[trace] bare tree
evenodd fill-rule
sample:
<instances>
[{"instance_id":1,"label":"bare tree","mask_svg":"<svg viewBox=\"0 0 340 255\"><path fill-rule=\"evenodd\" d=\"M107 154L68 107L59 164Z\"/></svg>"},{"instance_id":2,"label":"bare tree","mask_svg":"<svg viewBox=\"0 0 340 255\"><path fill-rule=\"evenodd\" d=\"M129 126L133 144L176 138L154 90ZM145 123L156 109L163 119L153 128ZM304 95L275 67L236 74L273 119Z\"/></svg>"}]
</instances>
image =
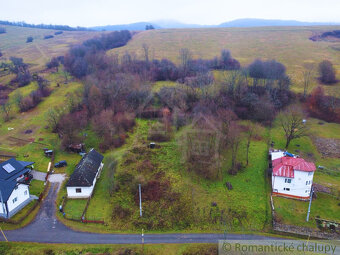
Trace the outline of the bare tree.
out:
<instances>
[{"instance_id":1,"label":"bare tree","mask_svg":"<svg viewBox=\"0 0 340 255\"><path fill-rule=\"evenodd\" d=\"M12 104L10 102L6 102L6 103L1 104L1 112L2 112L4 116L3 118L5 122L9 121L11 116L10 115L12 107Z\"/></svg>"},{"instance_id":2,"label":"bare tree","mask_svg":"<svg viewBox=\"0 0 340 255\"><path fill-rule=\"evenodd\" d=\"M191 59L192 59L192 55L189 49L185 48L181 48L183 49L180 49L180 57L179 55L181 66L183 69L184 74L185 76L188 71Z\"/></svg>"},{"instance_id":3,"label":"bare tree","mask_svg":"<svg viewBox=\"0 0 340 255\"><path fill-rule=\"evenodd\" d=\"M228 142L230 147L231 153L231 159L232 161L231 168L229 171L230 174L234 175L236 174L238 170L237 167L237 163L238 163L237 159L239 148L242 138L240 127L238 126L236 122L232 122L229 127L229 131Z\"/></svg>"},{"instance_id":4,"label":"bare tree","mask_svg":"<svg viewBox=\"0 0 340 255\"><path fill-rule=\"evenodd\" d=\"M258 135L259 129L259 125L255 123L251 122L249 122L249 124L247 126L246 137L247 141L246 146L246 163L247 167L249 163L249 152L251 141Z\"/></svg>"},{"instance_id":5,"label":"bare tree","mask_svg":"<svg viewBox=\"0 0 340 255\"><path fill-rule=\"evenodd\" d=\"M49 124L49 125L52 130L52 132L54 132L58 133L58 124L61 117L62 111L62 109L57 107L54 107L49 109L46 114L46 119Z\"/></svg>"},{"instance_id":6,"label":"bare tree","mask_svg":"<svg viewBox=\"0 0 340 255\"><path fill-rule=\"evenodd\" d=\"M142 46L144 53L145 60L148 64L149 60L149 46L148 45L144 43Z\"/></svg>"},{"instance_id":7,"label":"bare tree","mask_svg":"<svg viewBox=\"0 0 340 255\"><path fill-rule=\"evenodd\" d=\"M308 63L304 65L303 76L303 84L304 88L303 97L305 100L309 89L309 88L312 78L314 71L314 65L312 63Z\"/></svg>"},{"instance_id":8,"label":"bare tree","mask_svg":"<svg viewBox=\"0 0 340 255\"><path fill-rule=\"evenodd\" d=\"M287 149L289 145L292 140L306 136L308 133L308 127L306 123L304 121L302 112L292 107L290 107L285 111L280 113L279 118L278 116L279 122L285 134L286 139L286 143L285 148Z\"/></svg>"}]
</instances>

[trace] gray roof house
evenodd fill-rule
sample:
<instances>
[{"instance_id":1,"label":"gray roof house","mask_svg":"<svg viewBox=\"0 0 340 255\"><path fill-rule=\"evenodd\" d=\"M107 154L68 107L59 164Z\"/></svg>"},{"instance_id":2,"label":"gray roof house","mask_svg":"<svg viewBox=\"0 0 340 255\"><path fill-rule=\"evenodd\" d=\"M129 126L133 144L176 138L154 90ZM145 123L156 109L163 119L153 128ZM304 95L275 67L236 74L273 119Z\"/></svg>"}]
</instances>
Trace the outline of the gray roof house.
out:
<instances>
[{"instance_id":1,"label":"gray roof house","mask_svg":"<svg viewBox=\"0 0 340 255\"><path fill-rule=\"evenodd\" d=\"M25 206L32 200L29 193L29 185L27 182L28 177L28 173L31 171L30 167L35 163L32 162L19 161L13 158L12 158L4 162L0 163L0 217L9 218L19 211Z\"/></svg>"},{"instance_id":2,"label":"gray roof house","mask_svg":"<svg viewBox=\"0 0 340 255\"><path fill-rule=\"evenodd\" d=\"M93 191L96 181L99 176L104 164L102 162L104 157L94 149L92 149L87 153L83 157L77 165L74 171L70 177L66 185L67 191L67 196L70 198L87 198L92 195Z\"/></svg>"}]
</instances>

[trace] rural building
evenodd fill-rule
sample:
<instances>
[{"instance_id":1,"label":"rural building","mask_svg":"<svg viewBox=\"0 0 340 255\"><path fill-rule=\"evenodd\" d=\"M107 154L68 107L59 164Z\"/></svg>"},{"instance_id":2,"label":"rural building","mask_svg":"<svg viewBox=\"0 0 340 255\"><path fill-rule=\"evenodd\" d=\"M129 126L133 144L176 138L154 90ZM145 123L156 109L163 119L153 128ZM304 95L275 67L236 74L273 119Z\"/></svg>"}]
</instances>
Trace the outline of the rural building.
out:
<instances>
[{"instance_id":1,"label":"rural building","mask_svg":"<svg viewBox=\"0 0 340 255\"><path fill-rule=\"evenodd\" d=\"M91 196L96 183L97 178L99 178L102 169L104 164L102 163L103 157L102 155L93 149L92 149L86 154L85 154L76 167L73 173L70 177L66 186L67 188L67 194L68 198L87 198Z\"/></svg>"},{"instance_id":2,"label":"rural building","mask_svg":"<svg viewBox=\"0 0 340 255\"><path fill-rule=\"evenodd\" d=\"M316 168L314 163L308 162L302 158L298 157L286 152L280 151L271 151L270 154L272 159L270 165L272 169L272 194L303 200L308 200L310 197L311 190L313 182L313 178Z\"/></svg>"},{"instance_id":3,"label":"rural building","mask_svg":"<svg viewBox=\"0 0 340 255\"><path fill-rule=\"evenodd\" d=\"M31 179L31 175L29 175L31 168L30 168L35 162L29 162L19 161L13 158L12 158L4 162L0 163L0 217L6 218L10 218L24 207L33 199L30 195L29 190L29 183Z\"/></svg>"}]
</instances>

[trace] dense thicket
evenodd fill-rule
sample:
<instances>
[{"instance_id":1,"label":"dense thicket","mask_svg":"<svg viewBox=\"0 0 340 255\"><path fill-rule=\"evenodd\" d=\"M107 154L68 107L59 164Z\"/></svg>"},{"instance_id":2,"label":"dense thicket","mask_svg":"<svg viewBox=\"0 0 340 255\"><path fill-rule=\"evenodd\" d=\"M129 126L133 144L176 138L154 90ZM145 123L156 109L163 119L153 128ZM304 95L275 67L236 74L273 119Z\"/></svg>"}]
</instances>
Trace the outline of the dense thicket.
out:
<instances>
[{"instance_id":1,"label":"dense thicket","mask_svg":"<svg viewBox=\"0 0 340 255\"><path fill-rule=\"evenodd\" d=\"M51 92L49 88L48 87L49 82L38 75L35 79L38 85L38 88L30 93L28 96L24 97L18 94L16 97L16 102L18 105L19 109L21 112L25 112L31 109L32 109L39 104L42 100L42 98L49 96Z\"/></svg>"},{"instance_id":2,"label":"dense thicket","mask_svg":"<svg viewBox=\"0 0 340 255\"><path fill-rule=\"evenodd\" d=\"M320 62L319 67L320 76L320 80L322 83L329 84L335 83L337 82L336 77L336 72L334 68L332 63L328 60L323 60L325 61Z\"/></svg>"},{"instance_id":3,"label":"dense thicket","mask_svg":"<svg viewBox=\"0 0 340 255\"><path fill-rule=\"evenodd\" d=\"M28 38L27 36L26 43L28 43L33 42L33 38L34 37L30 36Z\"/></svg>"},{"instance_id":4,"label":"dense thicket","mask_svg":"<svg viewBox=\"0 0 340 255\"><path fill-rule=\"evenodd\" d=\"M324 89L320 86L314 89L311 94L307 100L306 105L307 103L307 108L311 116L317 118L324 120L328 122L336 122L340 123L340 99L332 96L329 96L325 95Z\"/></svg>"},{"instance_id":5,"label":"dense thicket","mask_svg":"<svg viewBox=\"0 0 340 255\"><path fill-rule=\"evenodd\" d=\"M106 150L113 146L117 147L124 143L126 132L132 128L135 116L160 119L161 125L156 124L158 132L163 127L167 133L160 138L158 133L157 139L169 139L170 123L178 128L186 123L186 119L191 119L199 113L212 116L219 116L215 121L220 122L229 118L223 116L232 114L236 118L247 119L270 124L278 111L290 103L294 96L289 90L290 80L286 73L284 65L274 60L270 61L257 60L248 67L242 69L239 62L231 56L229 51L223 50L220 56L210 59L193 59L191 53L188 49L181 49L179 53L180 64L176 65L168 59L156 60L149 60L147 45L143 45L144 59L138 59L134 54L126 53L120 58L116 56L106 56L105 50L124 45L132 37L128 31L119 31L86 41L82 44L72 47L65 57L64 62L66 70L76 77L84 79L85 85L82 101L75 104L70 108L70 113L63 116L56 129L63 140L63 144L67 147L67 143L72 143L81 139L77 134L82 126L78 124L79 114L85 126L90 125L99 137L104 137L99 148ZM158 93L152 93L149 84L153 82L169 80L183 84L174 88L162 88ZM218 70L225 71L220 85L212 90L215 80L212 70ZM238 145L239 140L235 139L235 149ZM235 160L234 167L240 168ZM55 60L49 62L52 67ZM156 137L150 133L148 137Z\"/></svg>"},{"instance_id":6,"label":"dense thicket","mask_svg":"<svg viewBox=\"0 0 340 255\"><path fill-rule=\"evenodd\" d=\"M16 22L4 21L0 21L0 24L3 25L17 26L24 27L36 28L45 29L61 30L68 31L89 31L89 29L82 27L72 27L64 25L52 25L40 24L36 25L32 24L28 24L24 22Z\"/></svg>"},{"instance_id":7,"label":"dense thicket","mask_svg":"<svg viewBox=\"0 0 340 255\"><path fill-rule=\"evenodd\" d=\"M21 58L14 57L10 57L10 59L12 63L13 64L9 65L10 71L15 74L16 74L16 77L10 82L15 83L17 83L19 87L22 87L27 85L31 82L32 78L32 77L27 64L23 62L23 59Z\"/></svg>"},{"instance_id":8,"label":"dense thicket","mask_svg":"<svg viewBox=\"0 0 340 255\"><path fill-rule=\"evenodd\" d=\"M6 29L2 27L0 27L0 34L6 33Z\"/></svg>"},{"instance_id":9,"label":"dense thicket","mask_svg":"<svg viewBox=\"0 0 340 255\"><path fill-rule=\"evenodd\" d=\"M117 31L107 34L105 34L100 37L95 38L85 41L82 45L78 45L71 48L71 49L65 57L64 63L66 70L76 77L79 78L83 77L93 72L98 68L104 69L107 65L107 62L99 63L101 58L105 59L103 52L106 50L123 46L131 39L131 35L129 31L125 30L123 31Z\"/></svg>"}]
</instances>

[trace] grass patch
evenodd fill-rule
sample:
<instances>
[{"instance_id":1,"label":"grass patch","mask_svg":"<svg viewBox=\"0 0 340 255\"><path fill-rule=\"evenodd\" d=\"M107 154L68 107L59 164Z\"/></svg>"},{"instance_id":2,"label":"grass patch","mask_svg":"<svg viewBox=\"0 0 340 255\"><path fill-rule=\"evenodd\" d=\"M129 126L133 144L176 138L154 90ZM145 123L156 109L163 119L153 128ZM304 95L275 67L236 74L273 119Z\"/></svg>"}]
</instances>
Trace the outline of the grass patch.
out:
<instances>
[{"instance_id":1,"label":"grass patch","mask_svg":"<svg viewBox=\"0 0 340 255\"><path fill-rule=\"evenodd\" d=\"M81 219L82 214L85 208L87 201L87 199L68 199L64 208L64 211L66 215L66 217L74 219Z\"/></svg>"},{"instance_id":2,"label":"grass patch","mask_svg":"<svg viewBox=\"0 0 340 255\"><path fill-rule=\"evenodd\" d=\"M143 246L139 244L44 244L34 243L12 242L10 244L2 242L0 245L0 254L13 255L21 254L22 255L34 255L57 254L147 254L151 255L166 254L166 255L197 254L197 251L204 252L201 254L217 254L217 244L146 244Z\"/></svg>"},{"instance_id":3,"label":"grass patch","mask_svg":"<svg viewBox=\"0 0 340 255\"><path fill-rule=\"evenodd\" d=\"M32 180L30 184L29 191L31 195L34 195L39 197L39 196L44 189L45 185L44 187L44 182L42 181L36 180Z\"/></svg>"},{"instance_id":4,"label":"grass patch","mask_svg":"<svg viewBox=\"0 0 340 255\"><path fill-rule=\"evenodd\" d=\"M330 195L322 193L317 193L317 199L313 200L312 204L309 222L306 222L306 218L308 209L309 202L302 201L291 199L279 197L273 197L274 204L277 217L282 223L287 224L308 227L316 228L315 217L318 216L323 219L333 220L339 222L340 220L340 213L339 215L340 208L339 204L340 200Z\"/></svg>"}]
</instances>

